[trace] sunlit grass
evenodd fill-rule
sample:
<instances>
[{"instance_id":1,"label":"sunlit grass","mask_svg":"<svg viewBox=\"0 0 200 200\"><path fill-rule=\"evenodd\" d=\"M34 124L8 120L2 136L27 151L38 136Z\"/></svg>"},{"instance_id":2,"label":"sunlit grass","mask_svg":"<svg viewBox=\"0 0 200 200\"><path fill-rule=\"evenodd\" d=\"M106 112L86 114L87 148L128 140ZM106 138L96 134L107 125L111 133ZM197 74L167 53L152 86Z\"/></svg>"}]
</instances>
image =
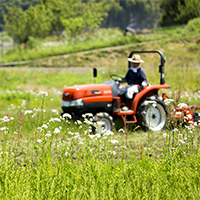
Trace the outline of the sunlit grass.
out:
<instances>
[{"instance_id":1,"label":"sunlit grass","mask_svg":"<svg viewBox=\"0 0 200 200\"><path fill-rule=\"evenodd\" d=\"M103 134L100 129L96 134L92 134L90 116L85 117L85 120L73 122L70 118L67 114L66 119L60 118L62 89L67 86L94 83L92 72L92 67L105 67L99 71L95 82L100 83L109 79L110 74L118 74L124 76L128 68L127 57L131 50L153 50L157 49L163 51L166 59L165 72L165 82L173 88L165 91L169 97L182 103L199 106L200 93L199 66L198 38L180 40L169 43L165 42L140 45L135 44L119 49L75 55L65 58L50 58L52 62L47 59L31 68L31 71L20 70L1 70L0 83L0 161L1 165L0 176L0 199L112 199L199 199L200 194L199 187L199 152L200 132L199 128L191 126L183 127L181 122L171 129L163 130L159 132L144 132L133 125L129 129L124 128ZM142 66L146 72L149 84L159 84L160 74L158 73L159 55L141 54L145 62ZM67 72L61 73L60 66L84 66L88 69L87 73L74 74ZM57 65L54 71L46 73L36 71L36 66L47 66Z\"/></svg>"},{"instance_id":2,"label":"sunlit grass","mask_svg":"<svg viewBox=\"0 0 200 200\"><path fill-rule=\"evenodd\" d=\"M9 52L1 58L0 62L5 62L18 61L36 59L52 56L65 54L83 51L88 50L97 49L105 47L117 46L121 45L125 45L133 43L138 43L142 42L162 40L167 38L168 34L162 30L163 35L157 34L151 35L145 34L147 35L136 35L128 33L125 37L124 34L124 30L116 29L99 29L92 32L81 35L75 38L67 38L63 37L62 39L58 38L51 38L45 42L41 41L40 44L31 49L29 48L24 48L22 45Z\"/></svg>"},{"instance_id":3,"label":"sunlit grass","mask_svg":"<svg viewBox=\"0 0 200 200\"><path fill-rule=\"evenodd\" d=\"M64 118L60 118L60 114L58 110L47 107L51 98L47 92L41 91L33 95L36 107L27 109L27 101L23 101L18 108L11 106L8 114L4 115L0 112L0 135L1 142L0 149L1 171L0 176L1 180L0 193L1 199L61 199L65 198L74 199L106 199L110 198L123 199L131 199L138 198L149 199L150 195L153 199L172 199L175 194L177 198L189 198L193 197L198 198L199 194L198 186L199 182L199 140L200 132L196 127L188 126L186 128L178 127L173 130L167 130L156 133L122 129L117 132L111 132L101 133L101 128L93 135L90 124L100 127L100 124L94 124L91 120L92 114L85 115L83 121L70 121L70 115L66 114Z\"/></svg>"}]
</instances>

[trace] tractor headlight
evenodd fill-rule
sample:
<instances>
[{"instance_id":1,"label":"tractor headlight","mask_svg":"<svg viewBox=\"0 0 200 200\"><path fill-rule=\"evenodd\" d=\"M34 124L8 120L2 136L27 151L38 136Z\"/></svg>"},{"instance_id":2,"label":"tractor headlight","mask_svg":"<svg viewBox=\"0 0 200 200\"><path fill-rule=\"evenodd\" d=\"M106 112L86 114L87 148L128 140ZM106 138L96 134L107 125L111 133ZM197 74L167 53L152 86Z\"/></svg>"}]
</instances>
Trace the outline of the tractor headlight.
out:
<instances>
[{"instance_id":1,"label":"tractor headlight","mask_svg":"<svg viewBox=\"0 0 200 200\"><path fill-rule=\"evenodd\" d=\"M83 100L81 99L76 99L78 100L68 101L63 101L62 99L62 106L65 107L70 107L83 106L84 104Z\"/></svg>"}]
</instances>

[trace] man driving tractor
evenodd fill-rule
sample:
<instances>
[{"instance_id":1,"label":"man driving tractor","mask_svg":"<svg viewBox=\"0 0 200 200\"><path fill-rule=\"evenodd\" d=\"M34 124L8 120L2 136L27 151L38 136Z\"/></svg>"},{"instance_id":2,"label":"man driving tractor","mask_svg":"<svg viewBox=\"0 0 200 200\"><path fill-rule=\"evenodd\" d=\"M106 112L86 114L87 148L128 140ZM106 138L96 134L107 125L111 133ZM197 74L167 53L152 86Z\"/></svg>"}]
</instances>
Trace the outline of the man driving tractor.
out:
<instances>
[{"instance_id":1,"label":"man driving tractor","mask_svg":"<svg viewBox=\"0 0 200 200\"><path fill-rule=\"evenodd\" d=\"M132 58L128 58L128 61L131 62L131 66L128 70L125 77L124 77L123 81L127 82L128 83L126 95L126 107L125 105L122 109L123 111L127 111L128 109L130 100L133 98L134 93L138 93L138 85L143 86L144 86L147 84L147 80L145 72L140 66L140 62L141 63L145 62L140 58L140 55L133 54Z\"/></svg>"}]
</instances>

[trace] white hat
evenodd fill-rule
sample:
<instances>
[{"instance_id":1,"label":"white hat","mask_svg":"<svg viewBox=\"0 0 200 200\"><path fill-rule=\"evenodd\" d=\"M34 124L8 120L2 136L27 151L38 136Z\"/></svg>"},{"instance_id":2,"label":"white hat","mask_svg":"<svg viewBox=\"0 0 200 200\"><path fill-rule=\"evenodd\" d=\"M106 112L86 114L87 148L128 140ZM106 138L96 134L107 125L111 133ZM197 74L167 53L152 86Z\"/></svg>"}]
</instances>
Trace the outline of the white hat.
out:
<instances>
[{"instance_id":1,"label":"white hat","mask_svg":"<svg viewBox=\"0 0 200 200\"><path fill-rule=\"evenodd\" d=\"M144 62L140 57L140 55L136 55L136 54L131 57L133 58L128 58L128 61L135 63L143 63Z\"/></svg>"}]
</instances>

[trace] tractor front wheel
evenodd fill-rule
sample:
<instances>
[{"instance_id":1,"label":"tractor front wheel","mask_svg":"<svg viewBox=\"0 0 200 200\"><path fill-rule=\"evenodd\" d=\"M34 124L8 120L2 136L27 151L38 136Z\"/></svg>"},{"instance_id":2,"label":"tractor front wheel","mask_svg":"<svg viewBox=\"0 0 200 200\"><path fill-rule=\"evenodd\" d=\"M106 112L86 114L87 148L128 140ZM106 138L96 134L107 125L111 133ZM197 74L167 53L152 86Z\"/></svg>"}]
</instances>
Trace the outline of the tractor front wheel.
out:
<instances>
[{"instance_id":1,"label":"tractor front wheel","mask_svg":"<svg viewBox=\"0 0 200 200\"><path fill-rule=\"evenodd\" d=\"M107 131L112 131L113 129L113 119L109 114L104 112L99 112L101 113L97 113L94 118L94 122L96 122L96 129L101 129L99 130L101 133L105 133Z\"/></svg>"},{"instance_id":2,"label":"tractor front wheel","mask_svg":"<svg viewBox=\"0 0 200 200\"><path fill-rule=\"evenodd\" d=\"M167 120L167 116L166 105L161 101L157 99L154 102L150 101L147 100L142 103L138 109L137 115L138 119L138 123L141 127L143 130L148 131L148 130L155 131L159 131L165 128Z\"/></svg>"}]
</instances>

